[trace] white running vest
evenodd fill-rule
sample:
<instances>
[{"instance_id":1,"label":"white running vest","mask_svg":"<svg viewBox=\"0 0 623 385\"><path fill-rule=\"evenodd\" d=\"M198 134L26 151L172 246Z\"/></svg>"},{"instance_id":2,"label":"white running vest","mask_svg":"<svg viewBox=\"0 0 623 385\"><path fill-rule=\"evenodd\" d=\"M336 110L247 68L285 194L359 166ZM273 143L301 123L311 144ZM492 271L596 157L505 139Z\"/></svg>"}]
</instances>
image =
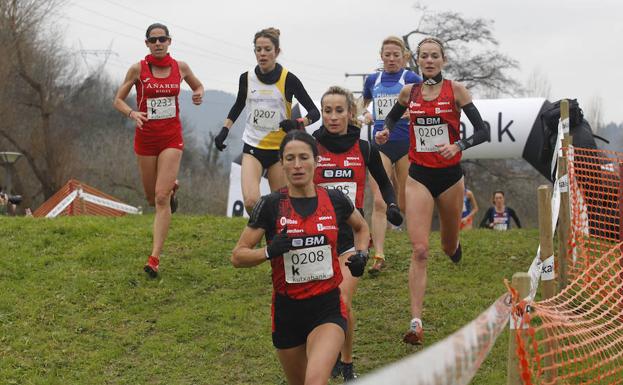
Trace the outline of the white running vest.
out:
<instances>
[{"instance_id":1,"label":"white running vest","mask_svg":"<svg viewBox=\"0 0 623 385\"><path fill-rule=\"evenodd\" d=\"M289 119L291 115L291 103L286 102L285 91L285 82L288 71L284 68L278 81L274 84L266 84L261 82L253 70L248 71L248 85L246 105L248 109L248 114L242 139L244 143L257 148L269 150L278 150L282 140L286 133L279 128L279 122L285 119Z\"/></svg>"}]
</instances>

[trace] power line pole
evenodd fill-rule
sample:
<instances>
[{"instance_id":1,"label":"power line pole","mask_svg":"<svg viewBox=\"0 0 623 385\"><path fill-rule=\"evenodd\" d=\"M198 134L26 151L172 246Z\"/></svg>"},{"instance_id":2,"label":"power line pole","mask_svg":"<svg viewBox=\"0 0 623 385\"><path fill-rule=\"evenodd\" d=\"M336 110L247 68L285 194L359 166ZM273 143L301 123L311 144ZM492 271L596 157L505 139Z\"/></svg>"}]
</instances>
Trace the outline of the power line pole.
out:
<instances>
[{"instance_id":1,"label":"power line pole","mask_svg":"<svg viewBox=\"0 0 623 385\"><path fill-rule=\"evenodd\" d=\"M365 86L365 81L368 75L370 74L366 73L345 73L345 76L346 78L351 77L361 77L362 79L362 84L361 91L353 91L353 94L363 94L363 90Z\"/></svg>"}]
</instances>

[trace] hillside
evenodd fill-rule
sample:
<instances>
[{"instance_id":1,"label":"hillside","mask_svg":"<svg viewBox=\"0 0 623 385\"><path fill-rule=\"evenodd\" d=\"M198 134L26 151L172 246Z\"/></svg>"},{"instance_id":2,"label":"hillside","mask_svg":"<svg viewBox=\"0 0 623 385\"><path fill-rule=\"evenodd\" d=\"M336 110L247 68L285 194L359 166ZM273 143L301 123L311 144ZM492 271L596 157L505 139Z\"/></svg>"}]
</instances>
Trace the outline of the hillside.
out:
<instances>
[{"instance_id":1,"label":"hillside","mask_svg":"<svg viewBox=\"0 0 623 385\"><path fill-rule=\"evenodd\" d=\"M162 279L149 280L141 270L150 244L152 215L115 218L74 217L50 220L0 217L0 369L0 384L285 384L270 339L270 277L267 263L253 269L234 269L229 262L229 256L245 220L200 216L174 216L162 263ZM450 334L474 318L505 291L503 280L517 271L526 271L536 249L538 234L533 230L514 230L504 233L476 230L463 234L464 260L456 267L440 252L438 232L432 234L428 289L425 306L426 347ZM390 232L387 246L389 269L376 279L365 277L361 280L355 303L359 319L355 349L357 370L362 374L416 351L399 342L409 319L407 284L409 245L405 232ZM506 332L500 338L472 384L484 385L505 383L508 336Z\"/></svg>"}]
</instances>

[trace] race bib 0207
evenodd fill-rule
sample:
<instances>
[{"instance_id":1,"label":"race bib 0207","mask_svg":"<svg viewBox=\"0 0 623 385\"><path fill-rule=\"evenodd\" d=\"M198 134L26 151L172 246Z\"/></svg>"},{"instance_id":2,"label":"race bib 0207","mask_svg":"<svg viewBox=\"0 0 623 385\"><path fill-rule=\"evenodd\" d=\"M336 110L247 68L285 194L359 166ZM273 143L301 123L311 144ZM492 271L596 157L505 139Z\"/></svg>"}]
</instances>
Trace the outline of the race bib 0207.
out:
<instances>
[{"instance_id":1,"label":"race bib 0207","mask_svg":"<svg viewBox=\"0 0 623 385\"><path fill-rule=\"evenodd\" d=\"M322 245L318 246L291 250L283 255L286 283L303 283L313 281L325 280L331 278L334 274L332 262L331 245Z\"/></svg>"},{"instance_id":2,"label":"race bib 0207","mask_svg":"<svg viewBox=\"0 0 623 385\"><path fill-rule=\"evenodd\" d=\"M443 123L439 117L417 117L414 125L413 126L416 142L416 148L417 152L438 152L438 145L449 144L449 138L448 127L446 123Z\"/></svg>"},{"instance_id":3,"label":"race bib 0207","mask_svg":"<svg viewBox=\"0 0 623 385\"><path fill-rule=\"evenodd\" d=\"M385 120L391 109L396 104L398 99L398 95L387 95L383 96L378 96L374 98L375 116L376 120Z\"/></svg>"},{"instance_id":4,"label":"race bib 0207","mask_svg":"<svg viewBox=\"0 0 623 385\"><path fill-rule=\"evenodd\" d=\"M251 111L252 117L252 122L255 127L262 129L267 129L273 131L278 131L279 129L280 116L279 111L272 109L262 109L256 108Z\"/></svg>"},{"instance_id":5,"label":"race bib 0207","mask_svg":"<svg viewBox=\"0 0 623 385\"><path fill-rule=\"evenodd\" d=\"M150 98L147 99L147 116L149 120L156 120L172 118L176 116L176 99L173 95L168 97Z\"/></svg>"},{"instance_id":6,"label":"race bib 0207","mask_svg":"<svg viewBox=\"0 0 623 385\"><path fill-rule=\"evenodd\" d=\"M353 204L355 204L356 197L357 191L357 182L331 182L329 183L321 183L320 185L326 188L339 190L350 199Z\"/></svg>"}]
</instances>

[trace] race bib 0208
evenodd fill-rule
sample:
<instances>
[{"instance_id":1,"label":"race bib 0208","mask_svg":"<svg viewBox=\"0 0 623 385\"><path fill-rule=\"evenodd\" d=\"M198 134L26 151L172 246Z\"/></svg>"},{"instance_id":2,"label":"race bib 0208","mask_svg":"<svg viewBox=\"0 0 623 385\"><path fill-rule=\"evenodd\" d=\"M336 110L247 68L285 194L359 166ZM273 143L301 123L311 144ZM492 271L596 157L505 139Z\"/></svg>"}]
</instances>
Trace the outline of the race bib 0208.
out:
<instances>
[{"instance_id":1,"label":"race bib 0208","mask_svg":"<svg viewBox=\"0 0 623 385\"><path fill-rule=\"evenodd\" d=\"M280 116L279 111L272 109L262 109L256 108L251 111L252 117L253 126L262 129L267 129L273 131L278 131L279 129Z\"/></svg>"},{"instance_id":2,"label":"race bib 0208","mask_svg":"<svg viewBox=\"0 0 623 385\"><path fill-rule=\"evenodd\" d=\"M335 189L339 190L350 199L353 204L355 204L356 197L357 191L357 182L331 182L329 183L321 183L320 185L326 188L331 189Z\"/></svg>"},{"instance_id":3,"label":"race bib 0208","mask_svg":"<svg viewBox=\"0 0 623 385\"><path fill-rule=\"evenodd\" d=\"M438 152L438 145L449 144L449 138L448 127L446 123L443 123L439 117L417 117L413 128L416 140L416 148L417 152Z\"/></svg>"},{"instance_id":4,"label":"race bib 0208","mask_svg":"<svg viewBox=\"0 0 623 385\"><path fill-rule=\"evenodd\" d=\"M383 96L378 96L374 98L375 116L376 120L385 120L391 109L396 104L398 99L398 95L387 95Z\"/></svg>"},{"instance_id":5,"label":"race bib 0208","mask_svg":"<svg viewBox=\"0 0 623 385\"><path fill-rule=\"evenodd\" d=\"M303 283L311 281L325 280L330 278L334 275L332 262L331 245L323 245L319 246L298 249L289 251L283 255L286 283Z\"/></svg>"},{"instance_id":6,"label":"race bib 0208","mask_svg":"<svg viewBox=\"0 0 623 385\"><path fill-rule=\"evenodd\" d=\"M156 120L172 118L176 116L176 99L173 95L168 97L150 98L147 99L147 116L149 120Z\"/></svg>"}]
</instances>

